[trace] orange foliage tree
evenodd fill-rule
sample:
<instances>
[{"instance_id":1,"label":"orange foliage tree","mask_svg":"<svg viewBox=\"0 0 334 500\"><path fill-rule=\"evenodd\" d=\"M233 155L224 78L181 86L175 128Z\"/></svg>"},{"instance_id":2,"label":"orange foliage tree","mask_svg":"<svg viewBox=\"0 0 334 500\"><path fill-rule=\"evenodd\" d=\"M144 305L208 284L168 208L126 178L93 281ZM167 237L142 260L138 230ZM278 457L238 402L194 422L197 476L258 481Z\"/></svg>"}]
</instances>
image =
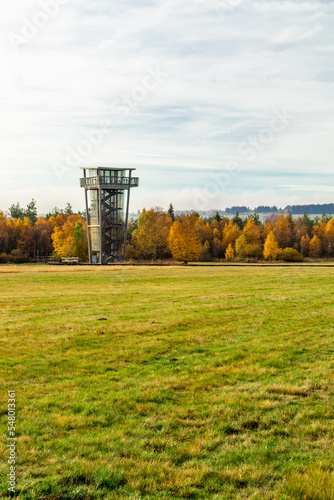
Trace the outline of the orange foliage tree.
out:
<instances>
[{"instance_id":1,"label":"orange foliage tree","mask_svg":"<svg viewBox=\"0 0 334 500\"><path fill-rule=\"evenodd\" d=\"M310 238L308 234L304 235L303 235L300 240L300 248L301 254L305 257L308 255L310 246Z\"/></svg>"},{"instance_id":2,"label":"orange foliage tree","mask_svg":"<svg viewBox=\"0 0 334 500\"><path fill-rule=\"evenodd\" d=\"M235 245L236 241L242 233L238 225L233 222L233 220L230 220L229 223L224 226L222 240L222 249L224 253L229 245L230 244Z\"/></svg>"},{"instance_id":3,"label":"orange foliage tree","mask_svg":"<svg viewBox=\"0 0 334 500\"><path fill-rule=\"evenodd\" d=\"M322 249L321 241L317 235L314 235L309 244L309 253L310 257L317 258L321 257Z\"/></svg>"},{"instance_id":4,"label":"orange foliage tree","mask_svg":"<svg viewBox=\"0 0 334 500\"><path fill-rule=\"evenodd\" d=\"M61 227L56 226L52 235L52 239L54 251L54 255L59 259L66 257L79 257L80 260L88 260L87 245L87 240L85 228L86 224L82 219L81 215L70 215Z\"/></svg>"},{"instance_id":5,"label":"orange foliage tree","mask_svg":"<svg viewBox=\"0 0 334 500\"><path fill-rule=\"evenodd\" d=\"M201 243L195 227L197 218L195 214L185 215L180 222L175 220L170 229L168 239L168 244L173 257L176 260L180 260L186 263L198 260L199 257L203 250L203 246Z\"/></svg>"},{"instance_id":6,"label":"orange foliage tree","mask_svg":"<svg viewBox=\"0 0 334 500\"><path fill-rule=\"evenodd\" d=\"M260 244L261 242L261 225L257 224L256 224L254 220L250 218L246 223L243 229L243 233L246 237L248 243L253 244Z\"/></svg>"},{"instance_id":7,"label":"orange foliage tree","mask_svg":"<svg viewBox=\"0 0 334 500\"><path fill-rule=\"evenodd\" d=\"M170 256L167 241L169 232L172 222L171 216L157 209L152 209L148 210L143 210L141 215L138 220L138 229L132 232L131 245L128 245L127 251L127 255L132 258L147 259L154 259L152 260L162 259Z\"/></svg>"},{"instance_id":8,"label":"orange foliage tree","mask_svg":"<svg viewBox=\"0 0 334 500\"><path fill-rule=\"evenodd\" d=\"M285 216L282 214L277 217L277 220L274 226L274 230L273 231L278 244L280 248L292 247L294 243L293 221L290 213Z\"/></svg>"},{"instance_id":9,"label":"orange foliage tree","mask_svg":"<svg viewBox=\"0 0 334 500\"><path fill-rule=\"evenodd\" d=\"M314 250L318 257L320 257L326 254L327 248L327 238L326 223L322 218L318 223L318 224L313 227L313 236L317 236L317 240L314 240L314 242L312 246L312 250L310 247L310 252L311 256L315 257L314 252ZM318 245L319 247L318 242L320 243L320 251L318 247Z\"/></svg>"}]
</instances>

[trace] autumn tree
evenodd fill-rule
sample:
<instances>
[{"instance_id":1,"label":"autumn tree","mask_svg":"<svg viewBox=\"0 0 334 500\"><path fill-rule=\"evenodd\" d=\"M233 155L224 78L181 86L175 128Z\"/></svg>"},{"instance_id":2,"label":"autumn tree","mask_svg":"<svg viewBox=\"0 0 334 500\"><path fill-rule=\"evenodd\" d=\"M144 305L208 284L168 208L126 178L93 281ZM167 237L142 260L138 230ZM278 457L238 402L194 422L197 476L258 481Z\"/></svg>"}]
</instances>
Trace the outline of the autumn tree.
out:
<instances>
[{"instance_id":1,"label":"autumn tree","mask_svg":"<svg viewBox=\"0 0 334 500\"><path fill-rule=\"evenodd\" d=\"M59 259L66 257L77 257L86 258L87 253L84 252L85 238L85 232L83 228L84 223L80 215L71 215L62 226L55 226L52 236L53 247L55 256ZM80 256L76 254L80 251Z\"/></svg>"},{"instance_id":2,"label":"autumn tree","mask_svg":"<svg viewBox=\"0 0 334 500\"><path fill-rule=\"evenodd\" d=\"M295 248L300 250L304 256L307 255L308 250L308 246L306 252L306 247L305 247L307 240L309 243L310 239L309 234L310 234L309 229L305 224L304 218L298 217L294 222L294 242L295 240L294 248Z\"/></svg>"},{"instance_id":3,"label":"autumn tree","mask_svg":"<svg viewBox=\"0 0 334 500\"><path fill-rule=\"evenodd\" d=\"M246 223L243 229L243 233L247 239L248 243L256 244L260 244L261 242L261 225L257 224L256 223L253 218L249 218Z\"/></svg>"},{"instance_id":4,"label":"autumn tree","mask_svg":"<svg viewBox=\"0 0 334 500\"><path fill-rule=\"evenodd\" d=\"M57 215L52 215L48 220L52 225L53 228L57 227L61 228L64 225L66 221L66 219L62 213L58 213Z\"/></svg>"},{"instance_id":5,"label":"autumn tree","mask_svg":"<svg viewBox=\"0 0 334 500\"><path fill-rule=\"evenodd\" d=\"M0 254L5 253L7 253L7 226L8 218L1 210L0 213Z\"/></svg>"},{"instance_id":6,"label":"autumn tree","mask_svg":"<svg viewBox=\"0 0 334 500\"><path fill-rule=\"evenodd\" d=\"M277 241L273 232L270 232L265 241L264 246L263 257L267 260L271 260L269 261L276 260L276 259L279 253L280 249Z\"/></svg>"},{"instance_id":7,"label":"autumn tree","mask_svg":"<svg viewBox=\"0 0 334 500\"><path fill-rule=\"evenodd\" d=\"M202 246L202 250L198 258L199 261L204 262L210 262L212 258L211 250L211 246L209 242L206 240Z\"/></svg>"},{"instance_id":8,"label":"autumn tree","mask_svg":"<svg viewBox=\"0 0 334 500\"><path fill-rule=\"evenodd\" d=\"M317 258L321 257L322 249L321 241L317 235L314 235L309 244L309 253L310 257Z\"/></svg>"},{"instance_id":9,"label":"autumn tree","mask_svg":"<svg viewBox=\"0 0 334 500\"><path fill-rule=\"evenodd\" d=\"M308 255L310 246L310 238L308 234L307 235L303 235L300 240L300 248L301 254L305 257Z\"/></svg>"},{"instance_id":10,"label":"autumn tree","mask_svg":"<svg viewBox=\"0 0 334 500\"><path fill-rule=\"evenodd\" d=\"M168 239L168 244L173 257L176 260L180 260L186 263L198 260L199 257L203 250L203 246L200 241L196 230L195 225L197 218L195 214L191 214L183 217L181 222L175 220L170 229Z\"/></svg>"},{"instance_id":11,"label":"autumn tree","mask_svg":"<svg viewBox=\"0 0 334 500\"><path fill-rule=\"evenodd\" d=\"M34 258L36 249L35 246L34 231L31 220L27 217L24 217L24 219L16 219L16 226L18 230L17 249L18 253L22 255L26 255L31 258Z\"/></svg>"},{"instance_id":12,"label":"autumn tree","mask_svg":"<svg viewBox=\"0 0 334 500\"><path fill-rule=\"evenodd\" d=\"M247 254L247 247L248 243L245 235L243 233L236 241L235 246L236 256L242 259L246 258Z\"/></svg>"},{"instance_id":13,"label":"autumn tree","mask_svg":"<svg viewBox=\"0 0 334 500\"><path fill-rule=\"evenodd\" d=\"M275 214L271 214L271 216L267 218L264 224L262 231L262 241L265 241L270 232L274 231L274 229L277 219L278 216Z\"/></svg>"},{"instance_id":14,"label":"autumn tree","mask_svg":"<svg viewBox=\"0 0 334 500\"><path fill-rule=\"evenodd\" d=\"M225 259L228 261L230 261L234 259L234 248L232 244L230 243L227 248L225 254Z\"/></svg>"},{"instance_id":15,"label":"autumn tree","mask_svg":"<svg viewBox=\"0 0 334 500\"><path fill-rule=\"evenodd\" d=\"M136 250L136 254L138 258L155 260L164 258L169 256L167 239L168 239L169 230L172 223L171 216L157 209L152 209L148 210L143 210L138 220L138 229L132 232L131 243Z\"/></svg>"},{"instance_id":16,"label":"autumn tree","mask_svg":"<svg viewBox=\"0 0 334 500\"><path fill-rule=\"evenodd\" d=\"M17 249L17 245L19 236L19 228L16 220L11 218L7 220L5 230L5 252L10 255L12 251Z\"/></svg>"},{"instance_id":17,"label":"autumn tree","mask_svg":"<svg viewBox=\"0 0 334 500\"><path fill-rule=\"evenodd\" d=\"M209 223L204 223L202 217L201 219L200 217L196 219L195 225L195 229L199 239L203 245L206 241L209 243L212 241L212 231Z\"/></svg>"},{"instance_id":18,"label":"autumn tree","mask_svg":"<svg viewBox=\"0 0 334 500\"><path fill-rule=\"evenodd\" d=\"M320 244L320 255L318 256L325 255L327 252L327 233L326 229L327 225L327 221L326 221L323 216L318 222L318 223L314 225L313 230L313 234L316 235Z\"/></svg>"},{"instance_id":19,"label":"autumn tree","mask_svg":"<svg viewBox=\"0 0 334 500\"><path fill-rule=\"evenodd\" d=\"M334 254L334 219L332 218L327 222L326 227L326 252L329 257L332 257Z\"/></svg>"},{"instance_id":20,"label":"autumn tree","mask_svg":"<svg viewBox=\"0 0 334 500\"><path fill-rule=\"evenodd\" d=\"M220 238L220 233L218 228L215 228L213 231L212 246L212 255L217 258L222 257L222 250Z\"/></svg>"},{"instance_id":21,"label":"autumn tree","mask_svg":"<svg viewBox=\"0 0 334 500\"><path fill-rule=\"evenodd\" d=\"M282 214L277 217L273 232L280 248L292 247L294 243L293 221L290 213L285 216Z\"/></svg>"},{"instance_id":22,"label":"autumn tree","mask_svg":"<svg viewBox=\"0 0 334 500\"><path fill-rule=\"evenodd\" d=\"M238 225L233 222L233 220L230 220L229 223L224 226L222 240L222 249L225 253L225 251L229 244L231 244L234 246L236 241L242 233Z\"/></svg>"},{"instance_id":23,"label":"autumn tree","mask_svg":"<svg viewBox=\"0 0 334 500\"><path fill-rule=\"evenodd\" d=\"M203 246L202 252L198 260L205 261L210 261L212 257L211 251L212 237L212 232L209 222L205 223L201 217L197 217L195 224L195 230L199 240Z\"/></svg>"},{"instance_id":24,"label":"autumn tree","mask_svg":"<svg viewBox=\"0 0 334 500\"><path fill-rule=\"evenodd\" d=\"M238 238L235 244L235 250L237 257L242 259L249 258L257 259L262 257L262 246L260 242L260 232L252 234L252 230L248 232L252 241L253 242L249 242L244 233ZM250 224L252 227L253 228L252 224Z\"/></svg>"}]
</instances>

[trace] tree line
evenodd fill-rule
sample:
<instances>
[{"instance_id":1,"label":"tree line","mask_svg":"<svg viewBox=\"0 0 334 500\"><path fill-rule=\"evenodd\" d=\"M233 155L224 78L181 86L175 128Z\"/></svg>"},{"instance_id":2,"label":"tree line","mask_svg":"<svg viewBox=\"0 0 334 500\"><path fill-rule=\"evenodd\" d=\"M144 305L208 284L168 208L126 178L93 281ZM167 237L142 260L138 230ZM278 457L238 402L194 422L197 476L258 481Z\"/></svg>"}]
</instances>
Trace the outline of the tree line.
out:
<instances>
[{"instance_id":1,"label":"tree line","mask_svg":"<svg viewBox=\"0 0 334 500\"><path fill-rule=\"evenodd\" d=\"M301 261L305 258L334 258L334 218L325 215L312 219L307 213L295 219L289 214L272 214L263 224L256 213L242 219L237 212L233 218L221 217L217 211L215 216L203 218L196 212L185 215L176 214L171 204L167 212L160 209L143 210L139 218L128 223L127 260L156 260L172 259L185 262L197 261L228 260L254 261L263 259L268 260ZM0 211L0 262L25 262L31 260L41 260L48 255L59 260L64 257L78 257L82 261L88 261L86 221L83 213L73 213L70 203L63 209L55 208L45 216L37 216L36 202L32 200L24 210L18 203L11 206L8 214Z\"/></svg>"},{"instance_id":2,"label":"tree line","mask_svg":"<svg viewBox=\"0 0 334 500\"><path fill-rule=\"evenodd\" d=\"M243 220L237 212L233 218L221 217L218 212L214 217L202 218L196 213L188 215L175 215L171 204L167 213L158 209L144 210L136 221L131 221L128 234L127 258L142 260L173 259L187 262L199 260L208 261L221 259L254 261L263 259L268 260L301 261L305 258L334 258L334 218L325 215L312 219L306 214L293 220L291 214L273 214L262 224L257 214L252 214Z\"/></svg>"},{"instance_id":3,"label":"tree line","mask_svg":"<svg viewBox=\"0 0 334 500\"><path fill-rule=\"evenodd\" d=\"M19 203L11 205L8 215L0 210L0 263L11 262L15 263L26 262L33 260L42 260L50 256L59 260L63 257L78 256L83 262L88 259L86 228L86 221L81 213L74 214L70 204L66 205L65 209L54 208L51 212L44 217L37 217L36 201L32 200L25 208L20 207Z\"/></svg>"}]
</instances>

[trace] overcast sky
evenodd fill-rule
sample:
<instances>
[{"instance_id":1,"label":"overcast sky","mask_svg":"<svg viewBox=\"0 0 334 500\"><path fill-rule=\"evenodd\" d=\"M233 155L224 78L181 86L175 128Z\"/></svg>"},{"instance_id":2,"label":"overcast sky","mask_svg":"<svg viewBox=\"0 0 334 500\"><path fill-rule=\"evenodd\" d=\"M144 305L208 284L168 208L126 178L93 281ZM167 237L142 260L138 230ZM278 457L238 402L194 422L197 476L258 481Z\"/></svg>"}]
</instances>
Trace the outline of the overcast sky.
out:
<instances>
[{"instance_id":1,"label":"overcast sky","mask_svg":"<svg viewBox=\"0 0 334 500\"><path fill-rule=\"evenodd\" d=\"M334 38L334 1L172 0L97 0L90 2L83 0L11 0L0 5L1 42L0 51L1 128L0 141L1 168L0 209L5 210L15 201L25 205L34 197L41 213L71 203L75 209L84 209L84 192L79 188L80 167L101 165L136 168L141 187L132 190L131 210L160 206L166 209L171 201L177 209L222 209L227 206L236 205L319 203L334 201L334 175L332 162L334 150L334 71L333 60Z\"/></svg>"}]
</instances>

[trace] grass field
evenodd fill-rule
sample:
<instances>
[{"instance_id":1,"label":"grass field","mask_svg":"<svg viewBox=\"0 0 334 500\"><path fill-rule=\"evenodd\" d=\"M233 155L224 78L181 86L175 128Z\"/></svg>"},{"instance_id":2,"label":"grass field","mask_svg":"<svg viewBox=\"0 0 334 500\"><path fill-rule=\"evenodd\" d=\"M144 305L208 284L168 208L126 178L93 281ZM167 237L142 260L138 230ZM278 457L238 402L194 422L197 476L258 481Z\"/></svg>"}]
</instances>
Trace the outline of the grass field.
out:
<instances>
[{"instance_id":1,"label":"grass field","mask_svg":"<svg viewBox=\"0 0 334 500\"><path fill-rule=\"evenodd\" d=\"M60 267L23 265L19 266L0 266L1 418L1 497L7 496L8 451L6 447L7 407L7 389L15 389L17 404L17 499L87 499L297 499L329 500L334 498L333 424L334 326L334 268L282 267L104 267Z\"/></svg>"}]
</instances>

